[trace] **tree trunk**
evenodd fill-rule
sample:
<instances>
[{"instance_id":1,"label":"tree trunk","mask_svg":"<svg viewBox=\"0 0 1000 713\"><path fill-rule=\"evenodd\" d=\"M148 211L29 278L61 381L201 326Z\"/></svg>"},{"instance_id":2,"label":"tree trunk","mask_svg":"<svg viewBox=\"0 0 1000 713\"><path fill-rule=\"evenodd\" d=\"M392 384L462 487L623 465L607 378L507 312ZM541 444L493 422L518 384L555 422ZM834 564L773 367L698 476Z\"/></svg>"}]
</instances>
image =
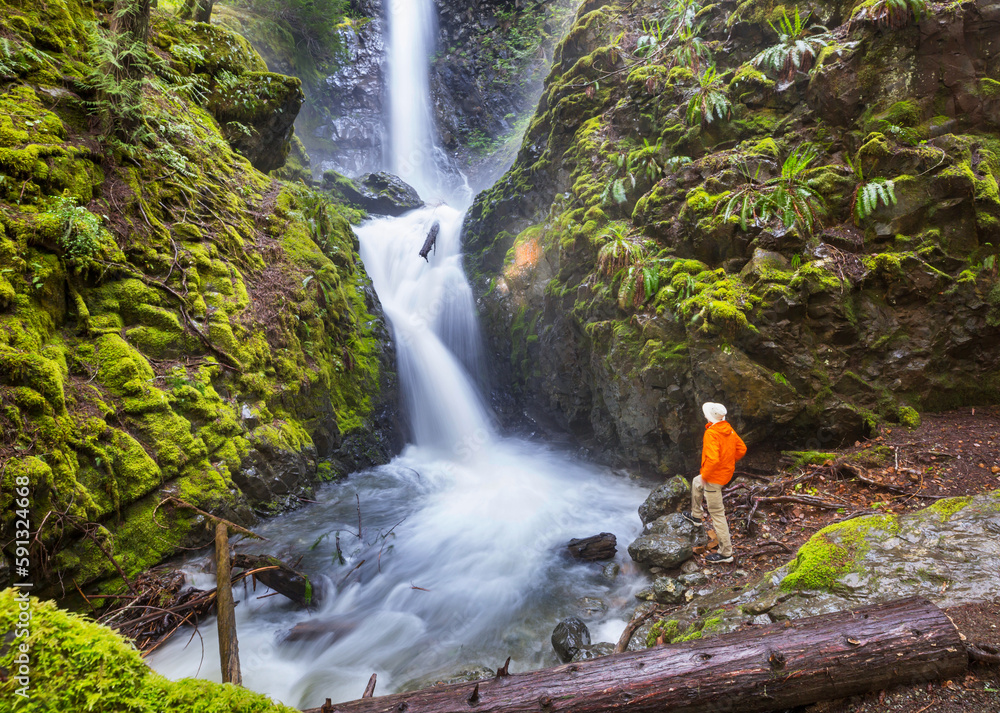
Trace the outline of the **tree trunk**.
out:
<instances>
[{"instance_id":1,"label":"tree trunk","mask_svg":"<svg viewBox=\"0 0 1000 713\"><path fill-rule=\"evenodd\" d=\"M779 710L883 689L890 686L956 676L965 671L969 661L955 626L934 604L916 597L895 602L784 623L687 643L613 655L532 672L504 676L502 671L492 680L443 686L409 693L359 700L311 710L305 713L453 713L549 713L557 711L600 713L612 710L634 713L694 713L732 711L747 713Z\"/></svg>"},{"instance_id":2,"label":"tree trunk","mask_svg":"<svg viewBox=\"0 0 1000 713\"><path fill-rule=\"evenodd\" d=\"M226 523L218 522L216 526L216 537L217 595L216 599L219 642L223 683L232 683L236 685L242 685L235 617L235 607L231 586L231 570L227 527Z\"/></svg>"},{"instance_id":3,"label":"tree trunk","mask_svg":"<svg viewBox=\"0 0 1000 713\"><path fill-rule=\"evenodd\" d=\"M181 19L209 23L214 4L214 0L185 0L178 14Z\"/></svg>"},{"instance_id":4,"label":"tree trunk","mask_svg":"<svg viewBox=\"0 0 1000 713\"><path fill-rule=\"evenodd\" d=\"M146 69L145 55L149 32L151 0L115 0L112 18L111 29L116 38L117 58L120 66L116 71L120 79L138 79L143 75Z\"/></svg>"}]
</instances>

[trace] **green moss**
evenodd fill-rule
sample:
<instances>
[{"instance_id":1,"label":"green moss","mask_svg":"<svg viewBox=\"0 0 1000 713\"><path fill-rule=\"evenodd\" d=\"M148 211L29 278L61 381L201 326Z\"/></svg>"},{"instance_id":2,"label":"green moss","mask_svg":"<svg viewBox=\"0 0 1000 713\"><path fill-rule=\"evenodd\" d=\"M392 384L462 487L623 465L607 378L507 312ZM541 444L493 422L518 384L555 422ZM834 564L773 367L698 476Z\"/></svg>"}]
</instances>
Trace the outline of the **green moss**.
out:
<instances>
[{"instance_id":1,"label":"green moss","mask_svg":"<svg viewBox=\"0 0 1000 713\"><path fill-rule=\"evenodd\" d=\"M793 467L802 467L808 465L821 465L829 461L836 460L839 454L831 452L809 451L782 451L782 455L792 459Z\"/></svg>"},{"instance_id":2,"label":"green moss","mask_svg":"<svg viewBox=\"0 0 1000 713\"><path fill-rule=\"evenodd\" d=\"M991 99L1000 97L1000 82L985 76L984 78L979 79L978 89L981 96Z\"/></svg>"},{"instance_id":3,"label":"green moss","mask_svg":"<svg viewBox=\"0 0 1000 713\"><path fill-rule=\"evenodd\" d=\"M59 609L53 603L31 598L26 602L30 620L29 636L15 640L0 653L0 669L13 673L18 671L17 657L25 653L30 661L30 699L14 695L20 684L14 674L0 680L0 692L13 712L39 710L37 696L44 692L44 710L87 711L94 713L154 713L158 711L230 713L294 713L293 709L274 703L264 696L239 687L189 679L173 682L153 672L131 645L110 630ZM23 604L12 588L0 592L0 630L15 632Z\"/></svg>"},{"instance_id":4,"label":"green moss","mask_svg":"<svg viewBox=\"0 0 1000 713\"><path fill-rule=\"evenodd\" d=\"M926 509L927 511L937 514L942 523L949 521L953 515L963 509L972 502L974 496L963 496L943 499L936 502Z\"/></svg>"},{"instance_id":5,"label":"green moss","mask_svg":"<svg viewBox=\"0 0 1000 713\"><path fill-rule=\"evenodd\" d=\"M899 530L898 520L892 515L857 518L825 527L814 535L799 550L780 586L785 591L807 590L834 591L838 590L838 578L857 568L857 561L868 549L867 541L872 537L883 537L897 534Z\"/></svg>"},{"instance_id":6,"label":"green moss","mask_svg":"<svg viewBox=\"0 0 1000 713\"><path fill-rule=\"evenodd\" d=\"M913 407L904 407L899 409L898 419L901 424L911 429L917 429L921 424L921 419L919 413Z\"/></svg>"}]
</instances>

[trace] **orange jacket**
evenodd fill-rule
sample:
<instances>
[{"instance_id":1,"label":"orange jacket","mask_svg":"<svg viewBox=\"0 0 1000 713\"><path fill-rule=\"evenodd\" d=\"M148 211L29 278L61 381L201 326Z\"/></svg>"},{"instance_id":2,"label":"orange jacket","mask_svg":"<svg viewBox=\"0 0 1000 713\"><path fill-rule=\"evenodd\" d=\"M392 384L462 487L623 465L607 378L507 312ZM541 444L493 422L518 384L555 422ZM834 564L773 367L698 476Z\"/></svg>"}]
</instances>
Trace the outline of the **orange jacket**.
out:
<instances>
[{"instance_id":1,"label":"orange jacket","mask_svg":"<svg viewBox=\"0 0 1000 713\"><path fill-rule=\"evenodd\" d=\"M733 476L736 462L746 454L747 449L745 444L727 421L722 421L712 424L707 424L703 440L703 447L700 474L703 481L725 486Z\"/></svg>"}]
</instances>

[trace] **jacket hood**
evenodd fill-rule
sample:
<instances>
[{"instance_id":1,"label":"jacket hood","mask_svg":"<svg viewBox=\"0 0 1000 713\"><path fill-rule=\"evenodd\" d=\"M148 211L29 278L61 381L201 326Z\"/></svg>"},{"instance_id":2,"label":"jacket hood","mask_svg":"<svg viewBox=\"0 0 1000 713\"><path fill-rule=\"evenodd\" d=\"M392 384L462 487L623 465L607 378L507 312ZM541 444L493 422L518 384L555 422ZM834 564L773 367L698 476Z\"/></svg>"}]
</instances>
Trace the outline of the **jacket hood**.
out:
<instances>
[{"instance_id":1,"label":"jacket hood","mask_svg":"<svg viewBox=\"0 0 1000 713\"><path fill-rule=\"evenodd\" d=\"M710 429L719 433L720 435L727 436L735 432L730 424L726 421L720 421L712 424L706 424L706 429Z\"/></svg>"}]
</instances>

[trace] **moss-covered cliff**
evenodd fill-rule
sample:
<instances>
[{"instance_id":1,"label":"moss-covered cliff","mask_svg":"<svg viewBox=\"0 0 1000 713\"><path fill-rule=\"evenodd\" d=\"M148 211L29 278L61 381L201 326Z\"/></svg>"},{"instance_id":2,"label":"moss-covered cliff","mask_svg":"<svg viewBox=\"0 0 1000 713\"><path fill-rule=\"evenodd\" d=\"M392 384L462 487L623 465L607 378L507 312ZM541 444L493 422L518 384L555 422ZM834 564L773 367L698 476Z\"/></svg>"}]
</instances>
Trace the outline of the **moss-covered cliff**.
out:
<instances>
[{"instance_id":1,"label":"moss-covered cliff","mask_svg":"<svg viewBox=\"0 0 1000 713\"><path fill-rule=\"evenodd\" d=\"M995 43L1000 17L991 3L907 3L899 14L885 1L783 4L770 0L615 3L589 0L556 55L555 64L514 166L495 187L479 196L466 221L466 240L504 375L521 386L522 404L623 460L663 471L689 465L700 447L700 400L724 401L749 443L787 439L816 448L862 434L877 420L908 421L914 411L996 401L1000 394L1000 296L996 258L1000 235L1000 125L997 121L1000 57Z\"/></svg>"},{"instance_id":2,"label":"moss-covered cliff","mask_svg":"<svg viewBox=\"0 0 1000 713\"><path fill-rule=\"evenodd\" d=\"M161 501L170 496L240 522L288 504L318 481L389 457L394 384L381 313L359 261L347 210L321 194L275 180L254 168L281 165L301 97L298 80L271 73L245 39L215 26L183 22L153 11L137 128L123 139L102 76L109 65L109 5L71 0L42 2L0 2L0 452L4 533L12 531L14 483L30 482L30 519L40 544L33 549L35 584L53 595L106 578L120 565L127 577L206 537L200 515ZM0 586L12 573L0 571Z\"/></svg>"}]
</instances>

